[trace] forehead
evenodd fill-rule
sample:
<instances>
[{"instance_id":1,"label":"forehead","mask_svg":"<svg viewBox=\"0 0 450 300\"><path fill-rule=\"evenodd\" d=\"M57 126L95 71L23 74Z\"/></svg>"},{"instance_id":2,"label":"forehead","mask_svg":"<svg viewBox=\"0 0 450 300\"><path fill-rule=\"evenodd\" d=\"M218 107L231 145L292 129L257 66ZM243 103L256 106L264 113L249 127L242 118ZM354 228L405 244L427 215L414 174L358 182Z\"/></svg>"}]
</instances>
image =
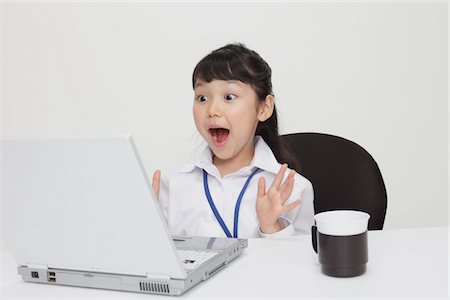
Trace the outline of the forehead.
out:
<instances>
[{"instance_id":1,"label":"forehead","mask_svg":"<svg viewBox=\"0 0 450 300\"><path fill-rule=\"evenodd\" d=\"M222 87L226 87L247 88L251 88L251 86L250 85L238 80L212 80L211 82L207 82L202 80L197 80L194 89L201 88L207 88Z\"/></svg>"}]
</instances>

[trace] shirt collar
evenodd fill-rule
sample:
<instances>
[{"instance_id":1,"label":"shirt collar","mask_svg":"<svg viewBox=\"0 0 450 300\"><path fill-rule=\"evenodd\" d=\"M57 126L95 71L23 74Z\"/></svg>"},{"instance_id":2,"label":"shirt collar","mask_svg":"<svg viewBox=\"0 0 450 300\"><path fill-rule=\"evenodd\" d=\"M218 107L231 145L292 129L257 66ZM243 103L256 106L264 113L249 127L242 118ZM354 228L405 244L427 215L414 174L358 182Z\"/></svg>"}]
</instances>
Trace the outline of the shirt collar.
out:
<instances>
[{"instance_id":1,"label":"shirt collar","mask_svg":"<svg viewBox=\"0 0 450 300\"><path fill-rule=\"evenodd\" d=\"M262 170L277 174L280 168L280 165L270 148L261 136L255 136L254 140L255 150L253 159L250 164L250 168L256 167ZM217 168L213 164L212 160L213 154L209 146L206 146L199 156L191 166L182 171L188 172L192 171L196 167L203 169L212 174L218 172Z\"/></svg>"},{"instance_id":2,"label":"shirt collar","mask_svg":"<svg viewBox=\"0 0 450 300\"><path fill-rule=\"evenodd\" d=\"M277 174L280 168L280 165L269 146L262 137L256 136L254 141L255 147L255 152L254 157L251 163L251 166L255 166L262 170Z\"/></svg>"}]
</instances>

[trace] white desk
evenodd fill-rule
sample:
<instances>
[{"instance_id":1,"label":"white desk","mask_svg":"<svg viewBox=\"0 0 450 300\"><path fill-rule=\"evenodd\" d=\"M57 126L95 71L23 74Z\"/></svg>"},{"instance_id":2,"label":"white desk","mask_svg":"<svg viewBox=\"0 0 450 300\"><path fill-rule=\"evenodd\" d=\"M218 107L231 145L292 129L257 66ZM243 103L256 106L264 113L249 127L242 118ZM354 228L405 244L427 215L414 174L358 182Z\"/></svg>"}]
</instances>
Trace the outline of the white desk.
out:
<instances>
[{"instance_id":1,"label":"white desk","mask_svg":"<svg viewBox=\"0 0 450 300\"><path fill-rule=\"evenodd\" d=\"M239 259L211 278L186 293L180 298L189 299L215 299L222 298L245 299L321 298L336 297L346 299L352 297L356 299L367 298L416 298L426 299L437 298L448 299L448 288L449 284L448 269L449 258L448 239L449 234L448 227L433 228L375 231L369 232L369 262L367 271L363 276L352 278L332 278L321 274L316 255L311 246L310 236L305 236L295 240L275 240L255 239L249 241L249 247ZM25 298L37 297L58 299L62 298L155 299L177 299L165 296L149 295L112 291L29 283L23 282L16 272L16 264L8 252L2 251L3 260L2 273L3 288L2 295L5 299L20 297Z\"/></svg>"}]
</instances>

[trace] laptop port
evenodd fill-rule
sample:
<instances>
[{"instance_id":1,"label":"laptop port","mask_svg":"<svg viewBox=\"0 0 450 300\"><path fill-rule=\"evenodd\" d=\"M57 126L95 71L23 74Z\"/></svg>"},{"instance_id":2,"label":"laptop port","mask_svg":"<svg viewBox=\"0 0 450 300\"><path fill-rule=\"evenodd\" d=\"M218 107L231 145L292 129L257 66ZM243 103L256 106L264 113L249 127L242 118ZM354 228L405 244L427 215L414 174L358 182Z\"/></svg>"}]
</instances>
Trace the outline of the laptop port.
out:
<instances>
[{"instance_id":1,"label":"laptop port","mask_svg":"<svg viewBox=\"0 0 450 300\"><path fill-rule=\"evenodd\" d=\"M34 278L39 278L39 272L35 271L32 271L31 273L31 277Z\"/></svg>"},{"instance_id":2,"label":"laptop port","mask_svg":"<svg viewBox=\"0 0 450 300\"><path fill-rule=\"evenodd\" d=\"M212 276L214 274L218 271L226 266L226 262L223 262L223 263L217 266L208 272L208 276Z\"/></svg>"},{"instance_id":3,"label":"laptop port","mask_svg":"<svg viewBox=\"0 0 450 300\"><path fill-rule=\"evenodd\" d=\"M48 282L56 282L56 273L54 272L47 272L47 278Z\"/></svg>"}]
</instances>

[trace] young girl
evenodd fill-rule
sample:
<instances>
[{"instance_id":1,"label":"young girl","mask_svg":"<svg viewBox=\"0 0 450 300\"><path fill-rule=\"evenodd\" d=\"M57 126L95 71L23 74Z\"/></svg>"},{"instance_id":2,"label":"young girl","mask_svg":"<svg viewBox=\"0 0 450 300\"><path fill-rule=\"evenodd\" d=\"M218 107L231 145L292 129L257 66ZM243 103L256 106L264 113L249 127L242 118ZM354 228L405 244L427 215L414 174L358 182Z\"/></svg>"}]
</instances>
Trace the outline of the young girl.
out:
<instances>
[{"instance_id":1,"label":"young girl","mask_svg":"<svg viewBox=\"0 0 450 300\"><path fill-rule=\"evenodd\" d=\"M192 80L194 94L193 114L197 130L208 144L197 160L170 173L162 178L159 169L154 173L152 185L162 209L172 235L182 235L250 238L261 237L286 237L309 232L313 221L313 191L311 183L293 170L288 170L288 164L295 167L295 160L290 156L286 146L279 137L277 117L272 89L270 67L257 53L240 44L230 44L212 52L200 61L194 69Z\"/></svg>"}]
</instances>

